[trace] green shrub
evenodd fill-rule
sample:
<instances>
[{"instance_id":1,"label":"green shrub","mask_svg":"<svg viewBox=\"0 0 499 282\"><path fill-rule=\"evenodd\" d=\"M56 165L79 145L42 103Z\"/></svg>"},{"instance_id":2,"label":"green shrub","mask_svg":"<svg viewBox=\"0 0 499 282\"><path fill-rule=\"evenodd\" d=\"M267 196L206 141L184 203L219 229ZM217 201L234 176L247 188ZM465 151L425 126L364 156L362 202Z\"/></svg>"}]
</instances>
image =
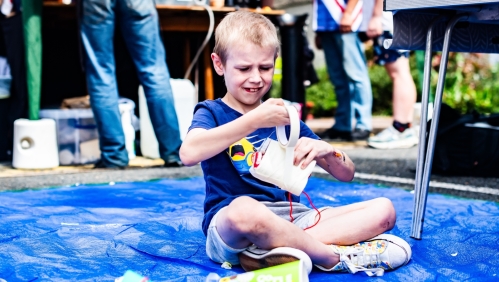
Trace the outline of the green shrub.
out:
<instances>
[{"instance_id":1,"label":"green shrub","mask_svg":"<svg viewBox=\"0 0 499 282\"><path fill-rule=\"evenodd\" d=\"M312 102L314 106L309 113L310 113L317 117L320 116L332 116L337 106L337 102L335 93L334 88L329 79L326 67L316 70L319 80L319 82L312 85L306 88L305 98L307 102Z\"/></svg>"},{"instance_id":2,"label":"green shrub","mask_svg":"<svg viewBox=\"0 0 499 282\"><path fill-rule=\"evenodd\" d=\"M463 113L475 111L482 113L490 113L499 112L499 67L490 67L486 55L474 53L450 53L443 98L443 102ZM368 63L368 69L371 82L373 97L373 115L392 115L392 83L384 67L374 64L372 60L372 48L365 50ZM330 82L326 67L316 70L319 79L318 83L306 88L306 102L313 102L312 114L316 117L333 116L337 106L337 102L333 86ZM421 101L421 83L414 53L412 52L410 58L411 74L415 82L418 94L418 101ZM440 54L435 54L432 63L433 68L431 76L431 94L435 93L436 84L438 77L438 71ZM273 86L270 92L270 97L281 97L281 78L280 73L274 76Z\"/></svg>"},{"instance_id":3,"label":"green shrub","mask_svg":"<svg viewBox=\"0 0 499 282\"><path fill-rule=\"evenodd\" d=\"M319 80L319 82L306 88L306 94L305 92L307 102L312 102L314 106L309 113L310 113L316 116L333 116L334 110L337 106L336 98L334 93L334 89L329 79L326 68L322 68L317 70L316 70ZM270 97L277 98L281 98L281 79L280 70L278 70L276 75L274 75L272 87L270 91Z\"/></svg>"},{"instance_id":4,"label":"green shrub","mask_svg":"<svg viewBox=\"0 0 499 282\"><path fill-rule=\"evenodd\" d=\"M368 70L371 83L372 92L373 96L373 106L372 110L373 114L378 115L392 115L392 82L390 78L387 74L385 68L381 66L373 64Z\"/></svg>"},{"instance_id":5,"label":"green shrub","mask_svg":"<svg viewBox=\"0 0 499 282\"><path fill-rule=\"evenodd\" d=\"M313 115L317 117L326 116L332 116L337 106L337 101L334 91L334 87L331 83L326 68L325 67L316 70L319 78L319 82L311 86L306 89L306 101L315 103L311 111ZM369 66L369 74L371 82L373 97L373 114L380 115L391 115L392 95L392 83L384 68L378 65Z\"/></svg>"},{"instance_id":6,"label":"green shrub","mask_svg":"<svg viewBox=\"0 0 499 282\"><path fill-rule=\"evenodd\" d=\"M484 54L472 53L450 53L443 97L443 102L463 113L475 111L482 113L490 113L499 112L499 79L497 67L490 67L488 59ZM435 89L437 80L440 54L434 57L434 63L436 71L432 75L432 83L433 89Z\"/></svg>"}]
</instances>

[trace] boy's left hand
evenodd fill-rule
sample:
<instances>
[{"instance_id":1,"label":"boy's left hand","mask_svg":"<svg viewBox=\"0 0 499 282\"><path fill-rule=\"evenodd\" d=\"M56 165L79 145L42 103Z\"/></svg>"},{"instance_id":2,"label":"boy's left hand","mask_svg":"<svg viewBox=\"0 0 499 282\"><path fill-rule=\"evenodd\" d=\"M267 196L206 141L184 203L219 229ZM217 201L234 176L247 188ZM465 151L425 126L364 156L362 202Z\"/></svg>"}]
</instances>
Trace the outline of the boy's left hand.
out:
<instances>
[{"instance_id":1,"label":"boy's left hand","mask_svg":"<svg viewBox=\"0 0 499 282\"><path fill-rule=\"evenodd\" d=\"M306 168L313 160L317 160L318 158L322 158L333 152L333 147L329 144L321 140L312 139L307 137L301 137L298 141L295 147L294 156L294 160L293 164L298 166L303 159L305 161L301 165L302 169Z\"/></svg>"}]
</instances>

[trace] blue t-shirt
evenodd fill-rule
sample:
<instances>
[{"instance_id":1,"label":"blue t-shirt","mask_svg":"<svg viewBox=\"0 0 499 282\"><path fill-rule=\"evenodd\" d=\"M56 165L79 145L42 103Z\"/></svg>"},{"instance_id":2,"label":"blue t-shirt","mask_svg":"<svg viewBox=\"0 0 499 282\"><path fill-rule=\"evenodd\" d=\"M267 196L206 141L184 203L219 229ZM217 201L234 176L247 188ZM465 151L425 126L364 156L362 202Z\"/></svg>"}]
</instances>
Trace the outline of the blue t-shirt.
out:
<instances>
[{"instance_id":1,"label":"blue t-shirt","mask_svg":"<svg viewBox=\"0 0 499 282\"><path fill-rule=\"evenodd\" d=\"M200 163L203 171L206 184L206 195L204 203L204 218L202 224L203 231L206 235L211 220L216 213L222 208L230 204L231 201L240 196L248 196L259 201L268 201L272 202L283 201L287 201L287 192L274 185L259 180L253 177L249 172L252 162L252 155L261 145L265 139L269 137L277 141L275 127L259 129L239 141L234 143L222 152ZM197 104L195 108L192 124L189 129L198 128L203 128L208 130L230 122L242 116L243 115L228 106L220 99L215 100L207 100ZM300 124L300 137L304 136L315 139L319 139L302 121ZM299 202L299 197L292 195L293 202ZM289 135L289 125L287 131Z\"/></svg>"}]
</instances>

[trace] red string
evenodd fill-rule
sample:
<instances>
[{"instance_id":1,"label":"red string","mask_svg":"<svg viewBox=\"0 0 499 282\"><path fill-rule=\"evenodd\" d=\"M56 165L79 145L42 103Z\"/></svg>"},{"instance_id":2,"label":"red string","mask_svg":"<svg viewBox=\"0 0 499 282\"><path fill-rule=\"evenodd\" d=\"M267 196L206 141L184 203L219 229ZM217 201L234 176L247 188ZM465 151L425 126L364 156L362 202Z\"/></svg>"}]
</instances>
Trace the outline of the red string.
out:
<instances>
[{"instance_id":1,"label":"red string","mask_svg":"<svg viewBox=\"0 0 499 282\"><path fill-rule=\"evenodd\" d=\"M319 210L316 208L308 194L305 192L302 193L308 198L309 202L313 208L317 211L318 217L317 221L312 225L304 229L305 230L309 229L315 226L319 223L321 218L321 214Z\"/></svg>"},{"instance_id":2,"label":"red string","mask_svg":"<svg viewBox=\"0 0 499 282\"><path fill-rule=\"evenodd\" d=\"M317 211L318 217L317 221L312 225L304 229L305 230L309 229L315 226L320 222L321 218L321 212L316 208L311 199L309 195L305 192L302 193L308 198L309 202L313 208ZM293 208L292 203L291 193L288 192L288 198L290 205L290 214L289 212L290 218L290 222L293 222L294 220L293 216L292 215Z\"/></svg>"},{"instance_id":3,"label":"red string","mask_svg":"<svg viewBox=\"0 0 499 282\"><path fill-rule=\"evenodd\" d=\"M290 206L290 214L289 212L290 218L290 222L293 222L294 220L293 216L292 215L293 208L292 203L292 199L291 194L292 193L288 192L288 198Z\"/></svg>"}]
</instances>

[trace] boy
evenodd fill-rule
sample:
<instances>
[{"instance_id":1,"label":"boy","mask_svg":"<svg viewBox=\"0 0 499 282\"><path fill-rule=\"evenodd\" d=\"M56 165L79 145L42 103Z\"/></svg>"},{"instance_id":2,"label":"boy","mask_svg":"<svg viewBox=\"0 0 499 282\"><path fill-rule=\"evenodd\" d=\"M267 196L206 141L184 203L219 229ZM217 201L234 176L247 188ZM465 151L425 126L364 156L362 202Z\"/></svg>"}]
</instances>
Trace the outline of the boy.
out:
<instances>
[{"instance_id":1,"label":"boy","mask_svg":"<svg viewBox=\"0 0 499 282\"><path fill-rule=\"evenodd\" d=\"M201 102L196 107L192 124L180 150L181 159L184 164L190 166L201 162L206 182L205 214L203 222L203 231L207 237L206 251L211 260L221 263L241 264L246 271L299 259L310 260L323 271L364 271L369 274L395 268L407 263L411 255L410 247L405 241L392 235L382 235L369 243L363 242L355 246L348 246L371 238L391 229L395 223L396 215L392 204L388 199L382 198L335 208L325 207L320 209L320 215L299 202L299 197L293 196L273 185L257 180L248 171L252 163L251 155L268 136L276 140L275 126L290 124L282 99L270 99L261 103L261 99L271 87L275 61L279 48L276 30L270 21L261 15L245 11L237 11L227 15L217 28L214 51L211 56L216 72L224 77L228 92L222 99ZM349 157L318 138L305 124L300 124L300 138L295 148L294 165L304 160L302 168L306 167L312 160L340 181L351 181L354 175L354 166ZM294 220L290 222L290 203Z\"/></svg>"}]
</instances>

